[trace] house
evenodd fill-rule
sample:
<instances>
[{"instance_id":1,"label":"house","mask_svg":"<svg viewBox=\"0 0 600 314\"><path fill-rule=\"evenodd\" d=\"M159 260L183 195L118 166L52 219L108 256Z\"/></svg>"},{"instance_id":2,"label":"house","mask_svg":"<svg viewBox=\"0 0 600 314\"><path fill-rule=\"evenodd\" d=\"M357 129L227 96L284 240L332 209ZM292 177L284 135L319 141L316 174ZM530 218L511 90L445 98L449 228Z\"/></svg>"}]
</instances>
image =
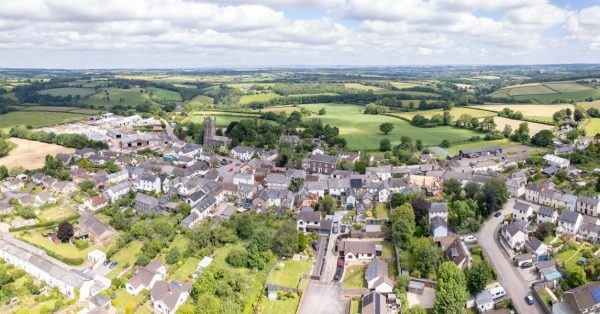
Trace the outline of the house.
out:
<instances>
[{"instance_id":1,"label":"house","mask_svg":"<svg viewBox=\"0 0 600 314\"><path fill-rule=\"evenodd\" d=\"M108 175L108 181L113 184L120 183L125 181L129 178L129 174L127 170L125 169L123 169L119 171Z\"/></svg>"},{"instance_id":2,"label":"house","mask_svg":"<svg viewBox=\"0 0 600 314\"><path fill-rule=\"evenodd\" d=\"M255 179L253 174L247 173L235 173L233 177L233 184L237 186L238 185L243 184L250 185L254 185L255 183Z\"/></svg>"},{"instance_id":3,"label":"house","mask_svg":"<svg viewBox=\"0 0 600 314\"><path fill-rule=\"evenodd\" d=\"M448 226L447 221L443 218L439 216L435 216L430 220L431 232L432 237L446 237L448 234Z\"/></svg>"},{"instance_id":4,"label":"house","mask_svg":"<svg viewBox=\"0 0 600 314\"><path fill-rule=\"evenodd\" d=\"M87 258L88 262L89 262L93 265L99 264L105 261L106 259L106 254L103 252L97 249L94 250L88 253Z\"/></svg>"},{"instance_id":5,"label":"house","mask_svg":"<svg viewBox=\"0 0 600 314\"><path fill-rule=\"evenodd\" d=\"M365 277L367 284L367 288L373 290L378 279L388 277L388 263L381 259L376 258L371 260L367 269L365 273Z\"/></svg>"},{"instance_id":6,"label":"house","mask_svg":"<svg viewBox=\"0 0 600 314\"><path fill-rule=\"evenodd\" d=\"M554 166L559 168L562 169L569 167L570 163L570 161L569 160L555 155L548 154L543 157L543 158L546 163L550 166Z\"/></svg>"},{"instance_id":7,"label":"house","mask_svg":"<svg viewBox=\"0 0 600 314\"><path fill-rule=\"evenodd\" d=\"M312 151L312 155L324 155L325 151L321 146L316 146Z\"/></svg>"},{"instance_id":8,"label":"house","mask_svg":"<svg viewBox=\"0 0 600 314\"><path fill-rule=\"evenodd\" d=\"M454 236L448 236L446 237L436 238L443 252L445 258L450 261L454 262L459 268L464 270L467 267L471 266L472 262L472 257L465 243L458 238Z\"/></svg>"},{"instance_id":9,"label":"house","mask_svg":"<svg viewBox=\"0 0 600 314\"><path fill-rule=\"evenodd\" d=\"M523 264L528 263L533 264L533 257L532 253L523 253L525 254L520 254L513 257L513 261L514 261L517 267L521 267Z\"/></svg>"},{"instance_id":10,"label":"house","mask_svg":"<svg viewBox=\"0 0 600 314\"><path fill-rule=\"evenodd\" d=\"M361 314L387 314L387 309L386 298L383 294L373 291L362 297L361 308Z\"/></svg>"},{"instance_id":11,"label":"house","mask_svg":"<svg viewBox=\"0 0 600 314\"><path fill-rule=\"evenodd\" d=\"M153 306L155 312L163 314L171 314L176 313L178 308L186 301L192 288L190 283L186 282L182 284L176 281L167 282L160 280L152 287L150 295Z\"/></svg>"},{"instance_id":12,"label":"house","mask_svg":"<svg viewBox=\"0 0 600 314\"><path fill-rule=\"evenodd\" d=\"M539 203L539 194L542 189L543 188L539 185L534 183L531 183L527 185L525 192L525 199L530 202Z\"/></svg>"},{"instance_id":13,"label":"house","mask_svg":"<svg viewBox=\"0 0 600 314\"><path fill-rule=\"evenodd\" d=\"M103 222L90 213L83 213L80 217L77 223L78 227L85 233L92 236L96 242L104 242L117 235L117 231L107 224Z\"/></svg>"},{"instance_id":14,"label":"house","mask_svg":"<svg viewBox=\"0 0 600 314\"><path fill-rule=\"evenodd\" d=\"M564 300L568 305L570 309L574 313L598 313L600 310L600 281L594 281L583 285L564 292Z\"/></svg>"},{"instance_id":15,"label":"house","mask_svg":"<svg viewBox=\"0 0 600 314\"><path fill-rule=\"evenodd\" d=\"M60 153L59 152L56 156L56 160L57 159L65 166L69 165L72 160L73 156L72 154Z\"/></svg>"},{"instance_id":16,"label":"house","mask_svg":"<svg viewBox=\"0 0 600 314\"><path fill-rule=\"evenodd\" d=\"M286 189L278 189L266 188L259 191L256 198L252 202L253 206L258 209L266 209L272 207L277 207L283 205L289 206L293 203L294 197L293 193Z\"/></svg>"},{"instance_id":17,"label":"house","mask_svg":"<svg viewBox=\"0 0 600 314\"><path fill-rule=\"evenodd\" d=\"M554 200L559 198L559 196L555 196L555 195L560 193L560 192L553 190L549 189L545 189L541 191L540 190L538 201L539 204L550 207L555 207L555 203Z\"/></svg>"},{"instance_id":18,"label":"house","mask_svg":"<svg viewBox=\"0 0 600 314\"><path fill-rule=\"evenodd\" d=\"M491 146L487 147L482 147L472 148L460 150L458 156L461 158L475 158L486 155L498 155L502 153L502 148L498 146Z\"/></svg>"},{"instance_id":19,"label":"house","mask_svg":"<svg viewBox=\"0 0 600 314\"><path fill-rule=\"evenodd\" d=\"M93 197L92 198L86 201L84 205L91 211L95 212L109 204L108 199L101 195Z\"/></svg>"},{"instance_id":20,"label":"house","mask_svg":"<svg viewBox=\"0 0 600 314\"><path fill-rule=\"evenodd\" d=\"M519 178L511 178L506 181L506 185L509 195L512 197L518 198L526 194L526 189L525 185L527 181Z\"/></svg>"},{"instance_id":21,"label":"house","mask_svg":"<svg viewBox=\"0 0 600 314\"><path fill-rule=\"evenodd\" d=\"M346 261L368 261L376 256L375 243L374 241L351 240L345 239L340 243L339 247L339 251L342 256L344 256Z\"/></svg>"},{"instance_id":22,"label":"house","mask_svg":"<svg viewBox=\"0 0 600 314\"><path fill-rule=\"evenodd\" d=\"M561 194L557 201L557 206L555 207L562 208L563 208L570 211L576 211L578 196L566 193L562 193L564 194Z\"/></svg>"},{"instance_id":23,"label":"house","mask_svg":"<svg viewBox=\"0 0 600 314\"><path fill-rule=\"evenodd\" d=\"M548 246L536 238L533 238L529 241L528 241L527 245L532 254L536 256L546 255L548 252Z\"/></svg>"},{"instance_id":24,"label":"house","mask_svg":"<svg viewBox=\"0 0 600 314\"><path fill-rule=\"evenodd\" d=\"M93 277L67 265L47 255L45 251L14 238L8 233L0 233L0 257L5 263L13 265L18 268L22 269L37 280L42 281L51 287L55 287L63 294L70 298L75 297L78 293L80 301L91 297L110 286L110 280L100 276Z\"/></svg>"},{"instance_id":25,"label":"house","mask_svg":"<svg viewBox=\"0 0 600 314\"><path fill-rule=\"evenodd\" d=\"M36 203L40 206L46 204L56 203L57 199L56 197L49 192L43 192L37 195L36 195L35 199Z\"/></svg>"},{"instance_id":26,"label":"house","mask_svg":"<svg viewBox=\"0 0 600 314\"><path fill-rule=\"evenodd\" d=\"M504 225L501 227L502 235L507 244L513 249L517 250L522 248L524 246L527 239L526 222L521 220L517 220Z\"/></svg>"},{"instance_id":27,"label":"house","mask_svg":"<svg viewBox=\"0 0 600 314\"><path fill-rule=\"evenodd\" d=\"M113 203L124 196L131 190L133 186L132 182L126 181L128 182L122 182L115 185L111 187L104 191L103 195L107 198Z\"/></svg>"},{"instance_id":28,"label":"house","mask_svg":"<svg viewBox=\"0 0 600 314\"><path fill-rule=\"evenodd\" d=\"M152 289L157 281L162 280L166 276L167 270L164 264L158 259L153 259L147 266L139 267L135 274L125 283L126 290L129 294L133 295L137 295L143 290L148 290Z\"/></svg>"},{"instance_id":29,"label":"house","mask_svg":"<svg viewBox=\"0 0 600 314\"><path fill-rule=\"evenodd\" d=\"M243 161L247 161L251 159L254 154L255 150L253 147L237 146L233 148L232 148L230 152L230 156L233 158L238 159Z\"/></svg>"},{"instance_id":30,"label":"house","mask_svg":"<svg viewBox=\"0 0 600 314\"><path fill-rule=\"evenodd\" d=\"M290 183L290 181L288 177L282 174L275 173L271 173L263 180L263 184L268 188L279 189L287 189Z\"/></svg>"},{"instance_id":31,"label":"house","mask_svg":"<svg viewBox=\"0 0 600 314\"><path fill-rule=\"evenodd\" d=\"M514 205L513 206L513 219L516 220L528 221L529 219L533 214L533 209L531 205L517 201L516 201Z\"/></svg>"},{"instance_id":32,"label":"house","mask_svg":"<svg viewBox=\"0 0 600 314\"><path fill-rule=\"evenodd\" d=\"M475 302L477 309L480 313L488 311L493 310L494 306L494 302L491 294L488 290L484 290L476 295Z\"/></svg>"},{"instance_id":33,"label":"house","mask_svg":"<svg viewBox=\"0 0 600 314\"><path fill-rule=\"evenodd\" d=\"M283 135L281 136L280 137L280 143L291 143L293 147L302 143L302 139L298 138L300 137L296 135Z\"/></svg>"},{"instance_id":34,"label":"house","mask_svg":"<svg viewBox=\"0 0 600 314\"><path fill-rule=\"evenodd\" d=\"M555 210L549 207L544 206L540 206L537 213L536 223L538 224L545 223L555 224L557 220L558 216L558 212Z\"/></svg>"},{"instance_id":35,"label":"house","mask_svg":"<svg viewBox=\"0 0 600 314\"><path fill-rule=\"evenodd\" d=\"M582 215L576 212L570 211L564 211L558 219L558 225L555 231L561 234L564 233L569 233L575 235L578 233L580 226L582 222Z\"/></svg>"},{"instance_id":36,"label":"house","mask_svg":"<svg viewBox=\"0 0 600 314\"><path fill-rule=\"evenodd\" d=\"M337 157L319 154L313 155L303 161L303 168L308 171L312 173L320 173L324 174L329 175L336 170L337 161Z\"/></svg>"},{"instance_id":37,"label":"house","mask_svg":"<svg viewBox=\"0 0 600 314\"><path fill-rule=\"evenodd\" d=\"M579 231L579 235L585 240L595 244L600 243L600 225L595 224L591 223L583 222L580 226Z\"/></svg>"},{"instance_id":38,"label":"house","mask_svg":"<svg viewBox=\"0 0 600 314\"><path fill-rule=\"evenodd\" d=\"M429 213L429 217L430 221L435 217L439 217L445 220L446 222L448 219L448 207L447 203L441 202L432 202L434 203L430 203Z\"/></svg>"},{"instance_id":39,"label":"house","mask_svg":"<svg viewBox=\"0 0 600 314\"><path fill-rule=\"evenodd\" d=\"M135 199L135 207L136 211L141 212L150 213L155 212L159 210L158 205L158 200L155 198L149 195L142 193L137 192Z\"/></svg>"},{"instance_id":40,"label":"house","mask_svg":"<svg viewBox=\"0 0 600 314\"><path fill-rule=\"evenodd\" d=\"M600 199L586 196L578 196L577 200L576 211L583 214L591 216L598 216L598 210L600 202Z\"/></svg>"},{"instance_id":41,"label":"house","mask_svg":"<svg viewBox=\"0 0 600 314\"><path fill-rule=\"evenodd\" d=\"M306 232L308 231L319 230L322 218L320 212L315 211L314 209L309 207L305 207L299 212L297 219L297 230L300 231Z\"/></svg>"}]
</instances>

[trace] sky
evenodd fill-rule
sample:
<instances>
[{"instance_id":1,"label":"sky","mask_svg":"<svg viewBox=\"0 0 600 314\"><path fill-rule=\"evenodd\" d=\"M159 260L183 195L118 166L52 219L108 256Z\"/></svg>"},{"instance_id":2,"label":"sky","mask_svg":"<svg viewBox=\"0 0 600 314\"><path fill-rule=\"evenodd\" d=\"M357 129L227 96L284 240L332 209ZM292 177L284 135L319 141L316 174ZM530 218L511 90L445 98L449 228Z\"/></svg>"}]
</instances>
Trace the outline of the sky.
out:
<instances>
[{"instance_id":1,"label":"sky","mask_svg":"<svg viewBox=\"0 0 600 314\"><path fill-rule=\"evenodd\" d=\"M600 0L282 0L0 0L0 68L171 68L317 66L354 66L528 64L600 63Z\"/></svg>"}]
</instances>

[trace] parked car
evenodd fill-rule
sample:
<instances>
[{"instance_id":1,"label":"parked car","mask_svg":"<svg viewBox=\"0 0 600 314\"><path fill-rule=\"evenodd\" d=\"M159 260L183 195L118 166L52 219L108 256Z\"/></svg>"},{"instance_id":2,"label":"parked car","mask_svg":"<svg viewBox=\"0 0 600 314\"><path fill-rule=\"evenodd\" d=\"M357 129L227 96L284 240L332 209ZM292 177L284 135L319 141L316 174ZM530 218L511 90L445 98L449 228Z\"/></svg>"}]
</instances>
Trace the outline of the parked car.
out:
<instances>
[{"instance_id":1,"label":"parked car","mask_svg":"<svg viewBox=\"0 0 600 314\"><path fill-rule=\"evenodd\" d=\"M335 280L333 281L339 281L341 279L343 272L343 268L338 268L336 271L336 272L333 279Z\"/></svg>"},{"instance_id":2,"label":"parked car","mask_svg":"<svg viewBox=\"0 0 600 314\"><path fill-rule=\"evenodd\" d=\"M343 258L339 258L338 260L337 267L343 267L344 265L344 260Z\"/></svg>"},{"instance_id":3,"label":"parked car","mask_svg":"<svg viewBox=\"0 0 600 314\"><path fill-rule=\"evenodd\" d=\"M528 268L532 267L534 265L530 262L525 262L521 264L521 268L525 269Z\"/></svg>"},{"instance_id":4,"label":"parked car","mask_svg":"<svg viewBox=\"0 0 600 314\"><path fill-rule=\"evenodd\" d=\"M336 222L334 222L332 228L332 232L333 234L337 234L338 232L338 223Z\"/></svg>"},{"instance_id":5,"label":"parked car","mask_svg":"<svg viewBox=\"0 0 600 314\"><path fill-rule=\"evenodd\" d=\"M532 296L531 295L527 295L525 298L525 299L527 303L527 304L532 305L535 303L535 302Z\"/></svg>"},{"instance_id":6,"label":"parked car","mask_svg":"<svg viewBox=\"0 0 600 314\"><path fill-rule=\"evenodd\" d=\"M107 266L112 262L108 259L106 259L103 263L104 266Z\"/></svg>"},{"instance_id":7,"label":"parked car","mask_svg":"<svg viewBox=\"0 0 600 314\"><path fill-rule=\"evenodd\" d=\"M117 263L116 262L112 262L109 267L110 269L114 269L117 265Z\"/></svg>"},{"instance_id":8,"label":"parked car","mask_svg":"<svg viewBox=\"0 0 600 314\"><path fill-rule=\"evenodd\" d=\"M472 235L468 235L463 238L463 241L466 243L476 242L477 240L476 236Z\"/></svg>"},{"instance_id":9,"label":"parked car","mask_svg":"<svg viewBox=\"0 0 600 314\"><path fill-rule=\"evenodd\" d=\"M494 214L495 217L499 217L503 214L499 211L498 211Z\"/></svg>"},{"instance_id":10,"label":"parked car","mask_svg":"<svg viewBox=\"0 0 600 314\"><path fill-rule=\"evenodd\" d=\"M345 233L346 231L346 226L347 225L343 224L341 226L341 233Z\"/></svg>"},{"instance_id":11,"label":"parked car","mask_svg":"<svg viewBox=\"0 0 600 314\"><path fill-rule=\"evenodd\" d=\"M319 244L317 242L313 242L312 244L312 248L316 251L319 250Z\"/></svg>"},{"instance_id":12,"label":"parked car","mask_svg":"<svg viewBox=\"0 0 600 314\"><path fill-rule=\"evenodd\" d=\"M230 172L231 172L235 169L231 168L227 171Z\"/></svg>"}]
</instances>

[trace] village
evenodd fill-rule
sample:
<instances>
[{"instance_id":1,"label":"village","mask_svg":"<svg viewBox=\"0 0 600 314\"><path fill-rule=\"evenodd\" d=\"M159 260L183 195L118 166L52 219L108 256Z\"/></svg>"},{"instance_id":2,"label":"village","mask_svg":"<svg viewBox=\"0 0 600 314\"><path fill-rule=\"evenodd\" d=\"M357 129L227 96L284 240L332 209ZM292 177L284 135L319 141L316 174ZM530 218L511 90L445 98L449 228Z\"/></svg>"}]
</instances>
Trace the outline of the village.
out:
<instances>
[{"instance_id":1,"label":"village","mask_svg":"<svg viewBox=\"0 0 600 314\"><path fill-rule=\"evenodd\" d=\"M560 171L567 179L581 180L581 172L562 157L548 154L534 164L526 151L491 146L460 151L453 159L439 160L432 154L422 154L419 165L388 166L383 159L346 151L327 156L326 143L311 138L312 152L303 160L299 169L276 167L278 151L239 146L230 148L228 156L217 154L232 141L217 134L216 119L207 116L204 121L204 145L186 143L174 136L169 122L108 114L80 123L33 130L44 132L77 132L108 144L109 150L87 148L47 158L43 172L25 173L2 180L0 258L64 294L86 313L120 312L147 308L160 313L174 313L189 299L193 282L217 257L203 253L187 258L171 250L134 259L141 246L140 240L118 238L125 218L143 214L152 223L167 221L176 224L178 234L164 233L175 242L190 242L184 236L208 221L220 224L250 211L282 221L293 219L293 227L305 244L299 253L287 254L272 269L264 287L265 307L289 298L289 293L303 292L293 299L300 313L309 313L321 307L324 297L331 301L331 311L341 313L353 308L362 313L399 313L403 307L433 309L436 293L436 270L444 260L454 263L462 272L478 267L489 272L464 305L476 311L500 313L514 307L521 312L529 306L562 309L562 314L600 307L600 301L586 302L600 287L596 281L563 292L559 286L565 276L573 280L594 255L600 238L599 199L570 193L560 188L562 182L551 179ZM485 222L474 208L459 214L460 206L477 206L477 197L494 197L500 207L490 207L490 221ZM297 145L308 140L285 134L279 140L287 145ZM364 173L338 167L342 161L349 166L365 161ZM585 149L595 140L582 137L575 149ZM407 233L399 220L412 220L412 232ZM70 180L61 180L57 173L67 173ZM291 264L303 265L294 274ZM408 217L398 206L411 209ZM114 208L109 217L105 209ZM411 213L422 211L421 218Z\"/></svg>"}]
</instances>

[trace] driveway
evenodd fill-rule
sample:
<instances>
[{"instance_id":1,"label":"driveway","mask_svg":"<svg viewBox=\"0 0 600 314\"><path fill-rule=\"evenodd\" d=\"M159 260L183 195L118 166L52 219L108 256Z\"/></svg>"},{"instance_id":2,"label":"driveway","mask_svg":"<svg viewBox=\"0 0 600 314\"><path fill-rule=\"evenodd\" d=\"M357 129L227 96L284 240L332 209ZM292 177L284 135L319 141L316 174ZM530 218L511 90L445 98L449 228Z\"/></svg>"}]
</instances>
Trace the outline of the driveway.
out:
<instances>
[{"instance_id":1,"label":"driveway","mask_svg":"<svg viewBox=\"0 0 600 314\"><path fill-rule=\"evenodd\" d=\"M484 224L478 235L478 240L484 252L489 258L499 277L499 281L511 298L515 308L518 313L543 313L537 304L530 306L524 300L525 296L531 293L530 284L522 275L518 268L514 266L510 258L497 239L497 234L504 215L511 214L515 199L511 198L507 203L502 210L503 215L499 217L493 217Z\"/></svg>"},{"instance_id":2,"label":"driveway","mask_svg":"<svg viewBox=\"0 0 600 314\"><path fill-rule=\"evenodd\" d=\"M316 262L312 275L315 276L321 275L321 273L325 260L327 251L328 239L328 235L319 235L319 241L318 239L319 249L316 255Z\"/></svg>"},{"instance_id":3,"label":"driveway","mask_svg":"<svg viewBox=\"0 0 600 314\"><path fill-rule=\"evenodd\" d=\"M340 292L341 286L339 283L314 281L310 280L306 290L303 294L297 313L302 314L344 314L349 305L348 304L348 300L344 299L340 299Z\"/></svg>"}]
</instances>

